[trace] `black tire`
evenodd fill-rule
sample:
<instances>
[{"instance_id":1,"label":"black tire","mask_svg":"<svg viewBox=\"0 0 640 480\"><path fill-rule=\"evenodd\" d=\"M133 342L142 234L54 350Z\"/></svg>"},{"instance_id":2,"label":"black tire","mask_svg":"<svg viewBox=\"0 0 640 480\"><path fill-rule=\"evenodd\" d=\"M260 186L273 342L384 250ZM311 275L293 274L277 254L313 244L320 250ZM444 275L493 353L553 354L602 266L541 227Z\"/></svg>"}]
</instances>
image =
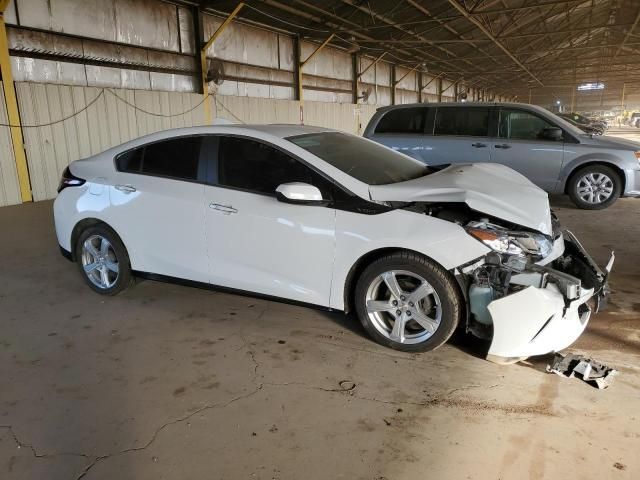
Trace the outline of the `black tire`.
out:
<instances>
[{"instance_id":1,"label":"black tire","mask_svg":"<svg viewBox=\"0 0 640 480\"><path fill-rule=\"evenodd\" d=\"M578 208L590 210L597 210L606 208L613 204L621 195L622 187L622 181L619 174L611 168L604 165L597 164L584 167L577 170L570 177L567 188L569 196L573 202ZM613 187L611 195L605 200L599 203L590 203L582 199L578 194L578 186L581 179L587 174L594 174L605 175L611 180Z\"/></svg>"},{"instance_id":2,"label":"black tire","mask_svg":"<svg viewBox=\"0 0 640 480\"><path fill-rule=\"evenodd\" d=\"M99 294L112 296L118 294L134 283L128 253L123 243L115 231L106 225L94 225L82 231L77 240L75 247L75 256L78 267L82 277L90 288ZM88 239L92 239L91 242L95 242L99 241L99 237L106 239L110 244L105 257L107 260L111 260L110 265L117 264L118 269L117 274L109 269L109 279L114 282L107 287L103 288L95 284L85 270L84 264L85 252L83 246ZM104 268L107 268L105 262Z\"/></svg>"},{"instance_id":3,"label":"black tire","mask_svg":"<svg viewBox=\"0 0 640 480\"><path fill-rule=\"evenodd\" d=\"M357 282L354 296L356 312L362 324L367 332L377 343L397 350L409 352L423 352L436 349L446 342L452 335L460 321L464 310L463 300L454 278L445 270L437 264L424 256L411 252L397 252L380 258L369 265L363 272ZM367 292L372 284L381 275L386 272L399 270L408 271L421 277L431 285L439 298L441 306L441 316L440 323L431 336L418 343L406 344L395 341L382 334L374 324L367 311Z\"/></svg>"}]
</instances>

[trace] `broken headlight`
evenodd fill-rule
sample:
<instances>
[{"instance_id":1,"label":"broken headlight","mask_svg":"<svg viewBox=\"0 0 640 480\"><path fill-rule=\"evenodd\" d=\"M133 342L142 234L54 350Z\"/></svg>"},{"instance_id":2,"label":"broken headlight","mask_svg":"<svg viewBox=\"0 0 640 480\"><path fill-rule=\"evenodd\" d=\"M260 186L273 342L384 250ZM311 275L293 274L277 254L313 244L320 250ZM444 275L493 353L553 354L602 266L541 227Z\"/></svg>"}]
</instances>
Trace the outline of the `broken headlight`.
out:
<instances>
[{"instance_id":1,"label":"broken headlight","mask_svg":"<svg viewBox=\"0 0 640 480\"><path fill-rule=\"evenodd\" d=\"M474 237L496 252L509 255L526 256L531 256L538 260L542 259L551 253L553 246L552 241L544 235L531 232L523 232L509 231L493 228L478 228L471 226L467 228L467 232Z\"/></svg>"}]
</instances>

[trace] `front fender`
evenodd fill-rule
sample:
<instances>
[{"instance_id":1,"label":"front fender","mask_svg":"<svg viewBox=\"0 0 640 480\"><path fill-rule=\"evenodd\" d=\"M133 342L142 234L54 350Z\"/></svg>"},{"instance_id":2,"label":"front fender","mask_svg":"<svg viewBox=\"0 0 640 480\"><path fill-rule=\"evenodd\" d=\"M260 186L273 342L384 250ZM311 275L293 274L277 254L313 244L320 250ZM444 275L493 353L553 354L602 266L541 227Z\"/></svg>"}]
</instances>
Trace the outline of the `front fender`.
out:
<instances>
[{"instance_id":1,"label":"front fender","mask_svg":"<svg viewBox=\"0 0 640 480\"><path fill-rule=\"evenodd\" d=\"M559 177L560 186L559 190L563 192L565 191L567 181L573 172L584 165L596 163L612 167L617 170L625 170L627 167L626 162L615 155L603 152L592 152L577 157L564 164L561 170ZM567 148L565 151L565 156L571 153Z\"/></svg>"},{"instance_id":2,"label":"front fender","mask_svg":"<svg viewBox=\"0 0 640 480\"><path fill-rule=\"evenodd\" d=\"M361 258L374 251L384 249L401 249L417 252L433 260L447 270L463 265L487 254L490 250L484 245L470 236L460 225L423 214L399 209L375 215L366 215L352 212L336 211L336 248L330 304L331 308L344 310L344 295L349 273Z\"/></svg>"}]
</instances>

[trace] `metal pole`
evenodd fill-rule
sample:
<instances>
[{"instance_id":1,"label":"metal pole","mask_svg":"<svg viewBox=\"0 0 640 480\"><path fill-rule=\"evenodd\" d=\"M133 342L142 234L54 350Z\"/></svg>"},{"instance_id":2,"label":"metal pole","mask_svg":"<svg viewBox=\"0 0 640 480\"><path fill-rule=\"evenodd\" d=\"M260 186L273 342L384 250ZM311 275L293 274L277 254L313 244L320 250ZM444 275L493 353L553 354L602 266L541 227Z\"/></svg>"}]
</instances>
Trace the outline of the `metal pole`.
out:
<instances>
[{"instance_id":1,"label":"metal pole","mask_svg":"<svg viewBox=\"0 0 640 480\"><path fill-rule=\"evenodd\" d=\"M327 45L328 45L335 35L332 33L328 38L324 40L322 44L320 45L303 61L300 60L300 57L297 58L298 66L297 72L298 76L297 82L299 103L300 103L300 123L304 125L304 113L303 90L303 77L302 70L305 65L318 53Z\"/></svg>"},{"instance_id":2,"label":"metal pole","mask_svg":"<svg viewBox=\"0 0 640 480\"><path fill-rule=\"evenodd\" d=\"M358 77L360 77L366 73L369 69L373 67L385 56L387 52L384 52L381 54L370 64L361 72L358 75Z\"/></svg>"},{"instance_id":3,"label":"metal pole","mask_svg":"<svg viewBox=\"0 0 640 480\"><path fill-rule=\"evenodd\" d=\"M572 88L571 103L571 112L574 112L575 110L575 105L576 97L575 99L576 93L576 85L574 85L570 88Z\"/></svg>"},{"instance_id":4,"label":"metal pole","mask_svg":"<svg viewBox=\"0 0 640 480\"><path fill-rule=\"evenodd\" d=\"M391 104L394 105L396 104L396 68L395 64L392 64L390 73L391 77Z\"/></svg>"},{"instance_id":5,"label":"metal pole","mask_svg":"<svg viewBox=\"0 0 640 480\"><path fill-rule=\"evenodd\" d=\"M209 48L226 28L236 16L245 4L241 1L236 7L222 23L200 50L200 56L202 75L202 83L203 95L205 99L204 104L205 121L208 125L212 122L209 102L206 98L208 95L208 83L206 79L207 71L207 58L206 53Z\"/></svg>"},{"instance_id":6,"label":"metal pole","mask_svg":"<svg viewBox=\"0 0 640 480\"><path fill-rule=\"evenodd\" d=\"M0 70L2 77L4 94L10 131L12 142L21 197L22 202L28 202L33 200L26 156L21 125L21 120L18 107L11 67L7 36L4 18L4 12L8 4L8 0L0 0Z\"/></svg>"}]
</instances>

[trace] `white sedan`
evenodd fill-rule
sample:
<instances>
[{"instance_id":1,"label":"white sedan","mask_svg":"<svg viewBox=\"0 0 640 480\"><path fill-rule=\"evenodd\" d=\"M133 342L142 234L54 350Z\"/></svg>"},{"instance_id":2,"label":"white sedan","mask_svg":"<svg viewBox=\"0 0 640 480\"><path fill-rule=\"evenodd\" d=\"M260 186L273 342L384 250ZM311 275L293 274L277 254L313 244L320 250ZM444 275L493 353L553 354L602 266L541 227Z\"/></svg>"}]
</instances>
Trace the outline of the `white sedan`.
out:
<instances>
[{"instance_id":1,"label":"white sedan","mask_svg":"<svg viewBox=\"0 0 640 480\"><path fill-rule=\"evenodd\" d=\"M87 284L97 293L113 295L127 288L134 276L185 282L347 312L355 311L371 338L382 344L403 351L428 351L446 342L458 326L491 341L488 358L504 362L566 348L581 335L592 312L586 301L603 297L609 268L600 271L571 233L561 231L549 208L547 194L509 168L494 164L466 164L435 170L407 156L360 137L321 128L286 125L263 126L208 126L165 131L142 137L70 165L63 174L54 208L57 237L63 254L76 262Z\"/></svg>"}]
</instances>

